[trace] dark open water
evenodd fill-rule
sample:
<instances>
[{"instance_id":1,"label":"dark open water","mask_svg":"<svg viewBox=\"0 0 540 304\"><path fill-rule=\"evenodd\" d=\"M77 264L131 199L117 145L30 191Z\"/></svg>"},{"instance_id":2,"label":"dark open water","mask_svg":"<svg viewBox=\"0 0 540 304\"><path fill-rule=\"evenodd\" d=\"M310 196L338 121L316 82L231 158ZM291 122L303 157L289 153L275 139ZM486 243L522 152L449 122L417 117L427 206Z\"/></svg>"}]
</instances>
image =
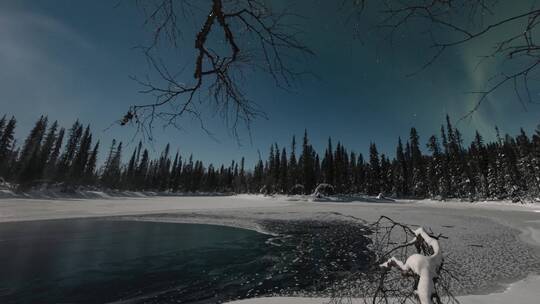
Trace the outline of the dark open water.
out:
<instances>
[{"instance_id":1,"label":"dark open water","mask_svg":"<svg viewBox=\"0 0 540 304\"><path fill-rule=\"evenodd\" d=\"M251 231L221 226L89 219L42 221L0 224L0 303L97 303L116 302L139 303L218 303L229 300L269 294L288 294L296 292L320 292L352 270L362 269L370 257L364 250L367 243L358 230L353 242L348 244L326 234L338 233L339 227L319 226L309 223L281 224L267 223L281 233L290 232L285 237L269 240L270 236Z\"/></svg>"}]
</instances>

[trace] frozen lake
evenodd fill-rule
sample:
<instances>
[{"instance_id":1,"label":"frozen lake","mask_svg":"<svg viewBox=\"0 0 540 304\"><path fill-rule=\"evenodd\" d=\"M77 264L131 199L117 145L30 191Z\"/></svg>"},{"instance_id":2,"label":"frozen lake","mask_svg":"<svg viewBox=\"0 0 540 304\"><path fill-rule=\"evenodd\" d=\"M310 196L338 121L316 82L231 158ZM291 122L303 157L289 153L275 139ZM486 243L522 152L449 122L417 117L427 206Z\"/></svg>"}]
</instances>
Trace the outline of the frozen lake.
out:
<instances>
[{"instance_id":1,"label":"frozen lake","mask_svg":"<svg viewBox=\"0 0 540 304\"><path fill-rule=\"evenodd\" d=\"M208 225L178 224L81 219L10 223L0 224L0 287L0 303L56 303L60 302L99 303L131 299L155 302L172 302L177 299L186 302L203 302L218 293L222 296L246 292L245 288L238 286L247 279L241 276L263 271L268 266L260 258L267 250L267 236L248 230Z\"/></svg>"},{"instance_id":2,"label":"frozen lake","mask_svg":"<svg viewBox=\"0 0 540 304\"><path fill-rule=\"evenodd\" d=\"M326 288L320 282L320 277L327 277L329 282L339 277L333 274L359 267L350 262L334 265L338 247L323 240L312 241L313 235L333 230L326 226L306 225L311 231L306 231L303 224L279 228L284 232L289 231L295 234L278 241L268 235L244 229L210 225L125 221L113 219L72 219L7 223L0 224L0 303L103 303L110 302L149 303L212 303L255 296L317 290ZM357 242L356 247L365 245Z\"/></svg>"}]
</instances>

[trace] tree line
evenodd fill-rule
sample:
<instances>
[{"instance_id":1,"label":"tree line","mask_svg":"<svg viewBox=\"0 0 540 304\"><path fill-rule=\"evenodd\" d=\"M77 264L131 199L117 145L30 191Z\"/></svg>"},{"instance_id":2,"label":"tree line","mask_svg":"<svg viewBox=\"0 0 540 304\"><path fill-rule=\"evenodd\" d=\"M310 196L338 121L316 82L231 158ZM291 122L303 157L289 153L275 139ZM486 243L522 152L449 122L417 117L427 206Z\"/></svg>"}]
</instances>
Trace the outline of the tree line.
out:
<instances>
[{"instance_id":1,"label":"tree line","mask_svg":"<svg viewBox=\"0 0 540 304\"><path fill-rule=\"evenodd\" d=\"M216 167L212 164L207 165L191 156L184 158L177 152L173 154L168 143L158 157L152 159L148 150L140 143L130 151L128 163L123 162L123 143L113 140L108 149L106 158L102 165L98 166L98 156L100 152L100 142L94 140L91 128L76 121L67 131L55 121L50 123L46 116L40 117L22 144L18 144L15 139L16 118L3 116L0 120L0 178L22 189L40 186L60 186L64 189L75 189L83 187L138 191L252 193L312 194L319 184L324 184L336 194L364 193L371 195L383 194L398 197L425 198L430 197L471 199L506 199L535 198L540 195L540 128L530 137L523 130L515 137L508 135L501 137L497 128L496 140L486 143L477 131L474 140L466 146L458 129L453 127L448 115L438 137L434 135L428 138L426 145L427 154L422 152L420 138L416 129L412 127L406 140L398 139L394 158L379 153L375 143L370 144L367 159L360 153L349 151L340 141L334 146L331 137L323 154L318 154L310 142L306 131L299 146L294 135L289 147L279 147L277 143L271 145L266 161L260 157L252 169L246 168L244 159Z\"/></svg>"}]
</instances>

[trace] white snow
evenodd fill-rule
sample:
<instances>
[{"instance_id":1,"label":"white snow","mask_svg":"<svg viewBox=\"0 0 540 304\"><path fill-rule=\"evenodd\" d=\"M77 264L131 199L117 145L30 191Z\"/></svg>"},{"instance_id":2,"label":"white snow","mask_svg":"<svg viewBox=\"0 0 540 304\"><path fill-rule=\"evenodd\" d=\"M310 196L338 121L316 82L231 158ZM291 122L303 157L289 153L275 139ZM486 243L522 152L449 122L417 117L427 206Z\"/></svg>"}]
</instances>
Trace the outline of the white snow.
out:
<instances>
[{"instance_id":1,"label":"white snow","mask_svg":"<svg viewBox=\"0 0 540 304\"><path fill-rule=\"evenodd\" d=\"M525 279L509 285L509 287L503 292L484 295L473 295L461 296L457 298L461 304L530 304L537 303L540 296L540 276L530 276ZM328 304L330 300L329 298L310 298L288 297L276 297L272 298L259 298L242 300L230 302L228 304ZM349 304L364 304L367 302L363 299L355 299Z\"/></svg>"},{"instance_id":2,"label":"white snow","mask_svg":"<svg viewBox=\"0 0 540 304\"><path fill-rule=\"evenodd\" d=\"M395 266L405 273L411 271L419 276L419 280L416 292L421 304L432 304L432 295L435 293L434 278L439 277L437 272L441 265L442 261L442 252L438 241L425 232L424 228L420 227L414 231L416 237L408 243L410 244L414 244L420 236L433 250L433 255L427 256L420 254L413 254L407 258L405 264L393 256L386 262L380 265L380 267L389 268Z\"/></svg>"},{"instance_id":3,"label":"white snow","mask_svg":"<svg viewBox=\"0 0 540 304\"><path fill-rule=\"evenodd\" d=\"M108 199L11 199L0 199L0 222L47 219L75 218L104 216L127 215L146 214L185 211L196 211L230 209L243 209L286 206L290 204L289 202L264 199L261 197L255 196L248 198L241 196L223 196L219 197L211 196L193 196L189 197L130 197L126 198L112 197Z\"/></svg>"},{"instance_id":4,"label":"white snow","mask_svg":"<svg viewBox=\"0 0 540 304\"><path fill-rule=\"evenodd\" d=\"M530 303L538 303L540 296L540 276L536 276L530 276L523 280L509 285L509 286L503 293L495 293L487 295L471 295L459 297L460 304L487 304Z\"/></svg>"},{"instance_id":5,"label":"white snow","mask_svg":"<svg viewBox=\"0 0 540 304\"><path fill-rule=\"evenodd\" d=\"M415 202L421 204L427 204L436 206L447 205L451 204L455 207L463 207L467 208L472 206L476 208L480 208L484 207L489 208L495 208L498 210L527 210L535 212L540 212L540 203L537 202L535 203L530 202L518 203L507 200L491 201L479 201L473 202L452 200L444 201L435 200L431 199L424 199Z\"/></svg>"}]
</instances>

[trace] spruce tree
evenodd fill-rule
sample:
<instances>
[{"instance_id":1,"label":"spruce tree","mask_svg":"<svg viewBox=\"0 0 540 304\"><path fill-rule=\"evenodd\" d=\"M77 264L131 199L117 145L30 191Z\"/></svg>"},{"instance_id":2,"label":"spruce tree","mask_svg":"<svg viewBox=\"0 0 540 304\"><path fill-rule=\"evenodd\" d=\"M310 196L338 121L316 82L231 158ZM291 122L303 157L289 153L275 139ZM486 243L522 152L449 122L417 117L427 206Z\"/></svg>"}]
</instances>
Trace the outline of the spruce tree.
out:
<instances>
[{"instance_id":1,"label":"spruce tree","mask_svg":"<svg viewBox=\"0 0 540 304\"><path fill-rule=\"evenodd\" d=\"M391 193L392 191L392 171L391 164L388 158L383 154L381 154L381 171L380 176L381 192L384 193Z\"/></svg>"},{"instance_id":2,"label":"spruce tree","mask_svg":"<svg viewBox=\"0 0 540 304\"><path fill-rule=\"evenodd\" d=\"M278 190L279 187L281 183L280 179L281 177L281 165L280 154L280 150L276 142L274 145L274 151L275 151L273 163L274 163L274 167L273 176L272 181L273 179L273 185L272 185L274 190Z\"/></svg>"},{"instance_id":3,"label":"spruce tree","mask_svg":"<svg viewBox=\"0 0 540 304\"><path fill-rule=\"evenodd\" d=\"M440 182L440 192L441 198L445 199L450 196L451 188L451 175L449 171L450 163L450 158L449 153L448 142L444 126L441 126L441 137L442 145L444 153L443 152L441 164L443 174L442 174Z\"/></svg>"},{"instance_id":4,"label":"spruce tree","mask_svg":"<svg viewBox=\"0 0 540 304\"><path fill-rule=\"evenodd\" d=\"M83 131L82 124L77 120L72 126L69 132L69 136L64 151L60 157L57 168L56 177L57 181L66 181L69 172L72 165L73 160L78 150Z\"/></svg>"},{"instance_id":5,"label":"spruce tree","mask_svg":"<svg viewBox=\"0 0 540 304\"><path fill-rule=\"evenodd\" d=\"M114 189L118 189L121 184L121 165L122 145L122 141L116 147L116 143L113 139L113 142L111 146L110 153L108 158L107 165L103 173L102 181L107 188Z\"/></svg>"},{"instance_id":6,"label":"spruce tree","mask_svg":"<svg viewBox=\"0 0 540 304\"><path fill-rule=\"evenodd\" d=\"M17 167L19 172L18 179L19 184L23 186L39 178L40 178L40 155L42 142L47 126L48 117L41 116L26 139L19 158Z\"/></svg>"},{"instance_id":7,"label":"spruce tree","mask_svg":"<svg viewBox=\"0 0 540 304\"><path fill-rule=\"evenodd\" d=\"M488 167L488 161L487 152L482 137L478 131L476 131L473 141L470 146L468 154L468 158L470 159L470 163L469 167L472 172L472 177L474 184L475 189L474 191L477 198L484 199L488 197L487 179Z\"/></svg>"},{"instance_id":8,"label":"spruce tree","mask_svg":"<svg viewBox=\"0 0 540 304\"><path fill-rule=\"evenodd\" d=\"M91 153L90 153L87 164L85 168L84 179L86 184L91 185L95 184L95 174L97 163L97 159L99 151L99 140L94 146Z\"/></svg>"},{"instance_id":9,"label":"spruce tree","mask_svg":"<svg viewBox=\"0 0 540 304\"><path fill-rule=\"evenodd\" d=\"M16 125L16 120L13 116L11 118L3 129L2 135L0 138L0 177L7 179L8 177L7 175L9 167L10 162L9 161L12 155L12 151L15 147L14 142L14 133Z\"/></svg>"},{"instance_id":10,"label":"spruce tree","mask_svg":"<svg viewBox=\"0 0 540 304\"><path fill-rule=\"evenodd\" d=\"M0 120L0 139L3 136L4 128L6 125L6 115L4 114Z\"/></svg>"},{"instance_id":11,"label":"spruce tree","mask_svg":"<svg viewBox=\"0 0 540 304\"><path fill-rule=\"evenodd\" d=\"M77 150L74 155L72 163L70 167L70 184L80 184L83 180L85 176L86 168L91 151L92 145L92 135L90 131L90 127L87 126L81 138L80 144L78 145Z\"/></svg>"},{"instance_id":12,"label":"spruce tree","mask_svg":"<svg viewBox=\"0 0 540 304\"><path fill-rule=\"evenodd\" d=\"M403 149L401 138L398 138L398 144L396 150L396 162L394 166L395 167L393 179L394 187L394 193L399 197L401 197L409 194L408 191L408 183L406 174L407 172L407 165Z\"/></svg>"},{"instance_id":13,"label":"spruce tree","mask_svg":"<svg viewBox=\"0 0 540 304\"><path fill-rule=\"evenodd\" d=\"M138 148L135 148L130 158L125 174L124 181L129 189L134 190L133 187L135 175L135 172L138 164L136 162Z\"/></svg>"},{"instance_id":14,"label":"spruce tree","mask_svg":"<svg viewBox=\"0 0 540 304\"><path fill-rule=\"evenodd\" d=\"M170 183L170 170L171 162L169 157L170 149L170 144L167 144L165 148L160 157L158 167L158 188L161 192L162 191L168 190L168 186Z\"/></svg>"},{"instance_id":15,"label":"spruce tree","mask_svg":"<svg viewBox=\"0 0 540 304\"><path fill-rule=\"evenodd\" d=\"M304 188L304 193L312 193L315 187L316 180L315 177L315 154L312 147L309 143L308 135L307 134L307 130L305 130L303 139L302 152L299 162L302 169L302 174L301 176Z\"/></svg>"},{"instance_id":16,"label":"spruce tree","mask_svg":"<svg viewBox=\"0 0 540 304\"><path fill-rule=\"evenodd\" d=\"M101 177L101 181L102 185L108 188L114 188L116 180L116 176L119 172L119 165L117 155L118 157L117 150L116 141L117 140L113 139L111 144Z\"/></svg>"},{"instance_id":17,"label":"spruce tree","mask_svg":"<svg viewBox=\"0 0 540 304\"><path fill-rule=\"evenodd\" d=\"M286 150L287 149L283 148L281 153L280 168L280 178L279 176L280 184L280 193L288 193L288 187L289 183L288 179L289 175L288 170L288 162Z\"/></svg>"},{"instance_id":18,"label":"spruce tree","mask_svg":"<svg viewBox=\"0 0 540 304\"><path fill-rule=\"evenodd\" d=\"M381 190L381 177L380 162L378 152L375 144L371 142L369 150L370 155L369 164L369 172L367 178L368 189L368 194L377 195Z\"/></svg>"},{"instance_id":19,"label":"spruce tree","mask_svg":"<svg viewBox=\"0 0 540 304\"><path fill-rule=\"evenodd\" d=\"M419 137L417 132L415 128L411 128L410 133L411 160L412 178L412 192L413 196L420 198L425 197L426 193L426 179L424 163L422 154L419 147Z\"/></svg>"},{"instance_id":20,"label":"spruce tree","mask_svg":"<svg viewBox=\"0 0 540 304\"><path fill-rule=\"evenodd\" d=\"M60 155L61 145L62 147L65 132L65 128L61 128L56 137L54 145L50 153L45 165L44 174L45 179L49 180L53 179L56 175L57 161Z\"/></svg>"},{"instance_id":21,"label":"spruce tree","mask_svg":"<svg viewBox=\"0 0 540 304\"><path fill-rule=\"evenodd\" d=\"M47 134L44 139L43 144L39 153L39 167L35 169L38 171L37 174L38 178L42 178L45 174L45 170L47 167L48 162L54 149L54 146L57 140L57 134L58 124L56 120L50 127ZM48 179L48 176L45 176L45 179Z\"/></svg>"},{"instance_id":22,"label":"spruce tree","mask_svg":"<svg viewBox=\"0 0 540 304\"><path fill-rule=\"evenodd\" d=\"M290 190L291 189L297 184L299 183L298 178L298 166L296 156L296 143L295 136L292 137L291 149L290 160L289 159L288 170L289 176L288 178L289 184L287 188Z\"/></svg>"},{"instance_id":23,"label":"spruce tree","mask_svg":"<svg viewBox=\"0 0 540 304\"><path fill-rule=\"evenodd\" d=\"M150 166L149 161L149 153L147 149L144 149L140 162L137 169L136 176L136 181L137 189L141 190L145 189L149 167Z\"/></svg>"},{"instance_id":24,"label":"spruce tree","mask_svg":"<svg viewBox=\"0 0 540 304\"><path fill-rule=\"evenodd\" d=\"M443 169L443 156L436 136L431 136L428 141L427 146L432 155L428 165L427 173L428 187L428 192L432 197L437 196L442 194L444 190Z\"/></svg>"},{"instance_id":25,"label":"spruce tree","mask_svg":"<svg viewBox=\"0 0 540 304\"><path fill-rule=\"evenodd\" d=\"M252 185L253 183L253 189L252 191L256 193L260 193L264 184L264 165L259 153L259 158L256 165L255 164L253 175L253 180Z\"/></svg>"},{"instance_id":26,"label":"spruce tree","mask_svg":"<svg viewBox=\"0 0 540 304\"><path fill-rule=\"evenodd\" d=\"M267 163L268 164L266 172L265 184L266 192L269 193L273 193L274 191L275 179L276 171L276 160L275 153L279 154L279 151L275 151L273 143L270 147L269 155Z\"/></svg>"},{"instance_id":27,"label":"spruce tree","mask_svg":"<svg viewBox=\"0 0 540 304\"><path fill-rule=\"evenodd\" d=\"M41 116L35 124L30 133L27 137L25 141L21 151L19 160L21 169L24 169L27 165L34 153L40 149L42 140L46 129L47 123L47 117Z\"/></svg>"},{"instance_id":28,"label":"spruce tree","mask_svg":"<svg viewBox=\"0 0 540 304\"><path fill-rule=\"evenodd\" d=\"M239 177L240 179L240 186L239 191L240 193L244 193L247 192L247 187L246 183L247 183L246 179L245 162L245 158L243 157L241 158L240 171ZM286 187L287 190L287 184L285 187Z\"/></svg>"},{"instance_id":29,"label":"spruce tree","mask_svg":"<svg viewBox=\"0 0 540 304\"><path fill-rule=\"evenodd\" d=\"M325 152L325 154L321 164L322 171L323 171L324 182L328 184L334 185L335 184L334 177L334 169L335 171L334 162L334 151L333 151L331 138L329 136L328 141L328 146Z\"/></svg>"}]
</instances>

